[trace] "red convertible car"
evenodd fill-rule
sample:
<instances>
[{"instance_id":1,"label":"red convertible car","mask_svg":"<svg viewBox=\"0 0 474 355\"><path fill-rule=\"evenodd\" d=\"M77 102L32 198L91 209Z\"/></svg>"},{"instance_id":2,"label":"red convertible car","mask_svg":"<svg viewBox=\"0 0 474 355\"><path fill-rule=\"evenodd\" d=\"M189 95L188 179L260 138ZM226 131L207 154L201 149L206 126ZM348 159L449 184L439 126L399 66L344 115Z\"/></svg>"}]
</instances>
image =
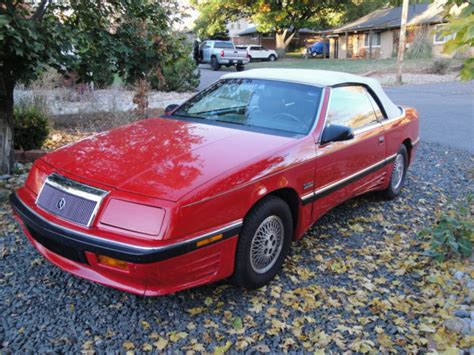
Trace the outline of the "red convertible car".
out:
<instances>
[{"instance_id":1,"label":"red convertible car","mask_svg":"<svg viewBox=\"0 0 474 355\"><path fill-rule=\"evenodd\" d=\"M169 107L162 117L142 120L83 140L59 149L36 161L24 186L10 197L13 209L28 238L44 257L68 272L99 283L142 295L162 295L229 277L237 285L248 288L257 288L269 282L281 268L292 241L298 240L327 211L346 200L369 191L380 191L388 198L397 197L404 183L407 169L413 160L419 139L418 116L415 109L396 106L386 95L377 81L353 75L326 71L275 69L262 69L229 74L181 105Z\"/></svg>"}]
</instances>

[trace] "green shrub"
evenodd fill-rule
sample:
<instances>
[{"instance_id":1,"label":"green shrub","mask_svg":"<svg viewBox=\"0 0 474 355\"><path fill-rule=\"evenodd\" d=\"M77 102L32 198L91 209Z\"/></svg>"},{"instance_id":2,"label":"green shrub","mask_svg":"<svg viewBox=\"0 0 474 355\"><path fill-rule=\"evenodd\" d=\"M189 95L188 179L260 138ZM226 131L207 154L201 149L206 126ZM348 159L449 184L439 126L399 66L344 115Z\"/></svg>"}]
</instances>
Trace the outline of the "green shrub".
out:
<instances>
[{"instance_id":1,"label":"green shrub","mask_svg":"<svg viewBox=\"0 0 474 355\"><path fill-rule=\"evenodd\" d=\"M439 217L435 225L420 232L420 236L431 236L430 245L425 254L434 258L435 260L440 261L454 257L466 258L472 256L472 245L474 241L474 214L473 207L474 195L471 193L467 195L466 203L457 205L449 204L445 210Z\"/></svg>"},{"instance_id":2,"label":"green shrub","mask_svg":"<svg viewBox=\"0 0 474 355\"><path fill-rule=\"evenodd\" d=\"M428 29L424 27L420 27L415 30L414 39L407 51L406 55L408 59L426 59L432 57L432 44L430 35Z\"/></svg>"},{"instance_id":3,"label":"green shrub","mask_svg":"<svg viewBox=\"0 0 474 355\"><path fill-rule=\"evenodd\" d=\"M153 89L163 91L173 91L182 92L194 90L199 84L200 74L193 59L189 56L185 56L176 60L176 61L171 64L167 65L162 68L162 77L156 75L152 77L150 81Z\"/></svg>"},{"instance_id":4,"label":"green shrub","mask_svg":"<svg viewBox=\"0 0 474 355\"><path fill-rule=\"evenodd\" d=\"M49 129L48 118L41 110L34 106L20 105L14 108L14 145L15 149L21 149L25 150L40 149L49 133Z\"/></svg>"},{"instance_id":5,"label":"green shrub","mask_svg":"<svg viewBox=\"0 0 474 355\"><path fill-rule=\"evenodd\" d=\"M442 75L446 74L447 71L449 67L449 61L445 59L438 59L434 61L431 69L432 73Z\"/></svg>"}]
</instances>

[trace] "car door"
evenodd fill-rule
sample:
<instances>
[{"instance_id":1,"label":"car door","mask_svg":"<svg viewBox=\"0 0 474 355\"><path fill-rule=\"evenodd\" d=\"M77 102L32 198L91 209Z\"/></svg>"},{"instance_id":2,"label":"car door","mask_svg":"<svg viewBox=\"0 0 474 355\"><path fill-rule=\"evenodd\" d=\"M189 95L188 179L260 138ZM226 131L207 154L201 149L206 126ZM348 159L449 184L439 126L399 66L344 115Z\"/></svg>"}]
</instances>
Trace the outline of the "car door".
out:
<instances>
[{"instance_id":1,"label":"car door","mask_svg":"<svg viewBox=\"0 0 474 355\"><path fill-rule=\"evenodd\" d=\"M323 144L319 140L317 144L314 200L313 218L316 219L336 205L354 196L374 189L381 184L384 178L385 139L383 127L379 121L378 114L374 108L369 94L363 85L347 85L333 88L331 90L324 129L335 124L350 127L353 131L354 137L348 140Z\"/></svg>"},{"instance_id":2,"label":"car door","mask_svg":"<svg viewBox=\"0 0 474 355\"><path fill-rule=\"evenodd\" d=\"M210 52L212 47L210 42L204 42L202 46L202 57L204 62L209 62L210 60Z\"/></svg>"},{"instance_id":3,"label":"car door","mask_svg":"<svg viewBox=\"0 0 474 355\"><path fill-rule=\"evenodd\" d=\"M250 56L254 59L260 59L259 47L257 46L250 46L249 51Z\"/></svg>"}]
</instances>

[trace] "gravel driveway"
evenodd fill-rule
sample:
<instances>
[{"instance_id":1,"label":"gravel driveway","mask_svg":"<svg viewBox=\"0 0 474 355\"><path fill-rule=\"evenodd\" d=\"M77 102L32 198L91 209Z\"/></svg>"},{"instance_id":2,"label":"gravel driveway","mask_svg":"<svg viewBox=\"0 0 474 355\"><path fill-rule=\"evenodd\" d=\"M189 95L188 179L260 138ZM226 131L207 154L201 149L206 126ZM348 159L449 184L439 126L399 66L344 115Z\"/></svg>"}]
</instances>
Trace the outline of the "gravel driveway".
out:
<instances>
[{"instance_id":1,"label":"gravel driveway","mask_svg":"<svg viewBox=\"0 0 474 355\"><path fill-rule=\"evenodd\" d=\"M416 237L416 232L433 220L435 213L450 199L462 197L473 186L467 175L472 174L473 158L469 153L450 149L434 144L422 143L416 162L409 173L408 184L401 197L391 202L383 201L372 195L354 199L335 209L317 223L304 239L294 245L283 273L266 288L251 292L235 289L224 282L158 298L145 298L110 289L67 274L43 259L27 241L13 221L7 203L0 204L0 352L100 352L168 350L216 351L221 352L227 349L238 351L326 350L339 352L344 350L365 351L424 351L433 344L432 337L443 317L464 296L455 280L448 286L436 282L437 277L450 271L433 269L421 254L423 241ZM453 295L449 303L440 303L436 299L447 299L447 290Z\"/></svg>"}]
</instances>

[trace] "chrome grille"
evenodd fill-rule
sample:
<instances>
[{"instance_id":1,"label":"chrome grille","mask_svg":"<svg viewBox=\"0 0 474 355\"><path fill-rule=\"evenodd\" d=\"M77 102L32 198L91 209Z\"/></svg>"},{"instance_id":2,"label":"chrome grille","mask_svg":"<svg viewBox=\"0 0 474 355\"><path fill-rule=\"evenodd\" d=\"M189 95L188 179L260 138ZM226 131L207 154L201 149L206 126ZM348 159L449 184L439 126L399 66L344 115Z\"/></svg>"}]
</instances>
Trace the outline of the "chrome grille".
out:
<instances>
[{"instance_id":1,"label":"chrome grille","mask_svg":"<svg viewBox=\"0 0 474 355\"><path fill-rule=\"evenodd\" d=\"M82 225L88 226L90 225L102 199L106 195L106 191L82 184L66 178L57 174L52 174L46 180L36 202L39 207L51 213L60 217Z\"/></svg>"}]
</instances>

